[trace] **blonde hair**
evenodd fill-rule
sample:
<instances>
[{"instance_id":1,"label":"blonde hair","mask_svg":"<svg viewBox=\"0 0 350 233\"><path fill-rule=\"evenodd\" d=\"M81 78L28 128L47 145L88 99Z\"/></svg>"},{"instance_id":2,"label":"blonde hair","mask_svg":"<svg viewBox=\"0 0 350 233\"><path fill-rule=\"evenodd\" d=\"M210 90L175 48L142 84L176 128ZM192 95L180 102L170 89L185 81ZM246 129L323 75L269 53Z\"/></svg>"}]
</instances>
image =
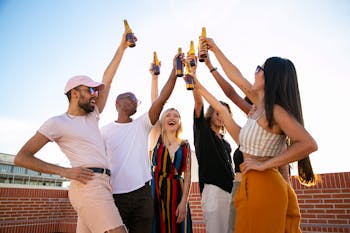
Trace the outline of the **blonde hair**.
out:
<instances>
[{"instance_id":1,"label":"blonde hair","mask_svg":"<svg viewBox=\"0 0 350 233\"><path fill-rule=\"evenodd\" d=\"M166 110L162 113L162 114L160 118L161 134L163 139L164 135L165 137L166 132L164 126L163 128L164 119L167 113L171 111L176 111L178 114L180 122L179 127L176 131L176 138L181 140L182 139L183 129L182 125L181 116L178 110L174 108L170 108Z\"/></svg>"}]
</instances>

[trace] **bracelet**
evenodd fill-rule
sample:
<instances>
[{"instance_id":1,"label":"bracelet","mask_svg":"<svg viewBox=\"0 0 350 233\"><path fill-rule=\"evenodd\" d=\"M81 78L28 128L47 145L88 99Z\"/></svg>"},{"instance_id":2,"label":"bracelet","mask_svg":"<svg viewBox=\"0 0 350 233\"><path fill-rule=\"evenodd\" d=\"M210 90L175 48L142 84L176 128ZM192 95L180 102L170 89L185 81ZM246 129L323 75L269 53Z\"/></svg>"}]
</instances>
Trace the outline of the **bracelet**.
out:
<instances>
[{"instance_id":1,"label":"bracelet","mask_svg":"<svg viewBox=\"0 0 350 233\"><path fill-rule=\"evenodd\" d=\"M210 70L211 73L217 70L217 67L215 67Z\"/></svg>"}]
</instances>

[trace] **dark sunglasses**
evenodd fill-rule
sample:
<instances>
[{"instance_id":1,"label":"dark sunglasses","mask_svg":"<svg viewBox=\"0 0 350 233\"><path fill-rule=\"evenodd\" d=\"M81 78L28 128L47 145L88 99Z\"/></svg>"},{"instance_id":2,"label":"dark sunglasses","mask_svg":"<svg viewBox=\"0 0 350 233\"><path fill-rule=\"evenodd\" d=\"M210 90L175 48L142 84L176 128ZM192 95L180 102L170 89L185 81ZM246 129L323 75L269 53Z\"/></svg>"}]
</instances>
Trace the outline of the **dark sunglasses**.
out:
<instances>
[{"instance_id":1,"label":"dark sunglasses","mask_svg":"<svg viewBox=\"0 0 350 233\"><path fill-rule=\"evenodd\" d=\"M97 96L99 92L98 92L97 88L92 87L88 87L89 93L92 95L96 94Z\"/></svg>"},{"instance_id":2,"label":"dark sunglasses","mask_svg":"<svg viewBox=\"0 0 350 233\"><path fill-rule=\"evenodd\" d=\"M255 74L259 73L260 71L264 71L264 68L259 65L258 65L255 71Z\"/></svg>"},{"instance_id":3,"label":"dark sunglasses","mask_svg":"<svg viewBox=\"0 0 350 233\"><path fill-rule=\"evenodd\" d=\"M85 89L84 90L89 92L91 96L92 95L96 94L97 97L99 93L97 88L95 87L87 87L87 89L83 88ZM80 87L84 87L83 86L79 86L79 87L74 88L74 89L79 91L83 89ZM85 87L87 86L84 86Z\"/></svg>"}]
</instances>

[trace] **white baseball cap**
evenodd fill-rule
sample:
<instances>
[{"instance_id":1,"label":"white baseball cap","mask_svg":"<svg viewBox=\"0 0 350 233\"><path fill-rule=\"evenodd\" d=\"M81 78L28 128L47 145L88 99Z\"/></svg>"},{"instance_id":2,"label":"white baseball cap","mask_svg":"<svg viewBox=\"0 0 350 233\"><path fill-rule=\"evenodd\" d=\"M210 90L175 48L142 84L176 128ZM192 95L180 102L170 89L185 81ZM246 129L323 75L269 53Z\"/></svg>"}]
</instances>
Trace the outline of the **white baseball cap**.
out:
<instances>
[{"instance_id":1,"label":"white baseball cap","mask_svg":"<svg viewBox=\"0 0 350 233\"><path fill-rule=\"evenodd\" d=\"M102 91L104 88L104 84L99 82L96 82L89 77L85 75L78 75L72 77L68 80L64 89L64 94L66 94L72 89L78 86L83 85L89 87L93 87L98 89L98 91Z\"/></svg>"}]
</instances>

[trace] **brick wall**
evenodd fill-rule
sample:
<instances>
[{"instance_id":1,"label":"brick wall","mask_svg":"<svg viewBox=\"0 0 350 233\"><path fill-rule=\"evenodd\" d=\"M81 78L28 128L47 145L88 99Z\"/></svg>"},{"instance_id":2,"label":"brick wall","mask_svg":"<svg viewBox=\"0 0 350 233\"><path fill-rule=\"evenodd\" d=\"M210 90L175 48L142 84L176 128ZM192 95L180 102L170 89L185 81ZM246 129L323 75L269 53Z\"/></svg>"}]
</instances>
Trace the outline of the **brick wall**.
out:
<instances>
[{"instance_id":1,"label":"brick wall","mask_svg":"<svg viewBox=\"0 0 350 233\"><path fill-rule=\"evenodd\" d=\"M193 182L191 186L190 194L189 199L191 213L193 225L193 232L196 233L205 233L205 225L203 220L203 216L201 208L201 199L200 195L199 186L198 182Z\"/></svg>"},{"instance_id":2,"label":"brick wall","mask_svg":"<svg viewBox=\"0 0 350 233\"><path fill-rule=\"evenodd\" d=\"M292 179L292 185L298 197L302 218L302 223L301 225L304 233L327 232L343 232L350 233L350 172L345 173L338 173L324 174L320 175L320 180L316 186L310 187L302 186L296 179Z\"/></svg>"},{"instance_id":3,"label":"brick wall","mask_svg":"<svg viewBox=\"0 0 350 233\"><path fill-rule=\"evenodd\" d=\"M67 195L67 190L4 188L0 188L0 232L3 233L71 233L75 232L76 215L69 202ZM335 232L350 233L350 172L342 173L323 174L319 176L321 180L315 187L307 187L300 185L296 179L292 177L292 185L298 196L302 217L302 222L301 226L304 233L312 233ZM194 182L191 187L190 202L194 233L205 233L205 227L201 210L198 182Z\"/></svg>"},{"instance_id":4,"label":"brick wall","mask_svg":"<svg viewBox=\"0 0 350 233\"><path fill-rule=\"evenodd\" d=\"M302 218L301 227L304 233L318 233L329 232L350 233L350 172L339 173L323 174L319 175L320 179L316 186L310 187L306 187L300 184L298 180L294 177L292 177L292 185L298 197ZM194 232L199 233L205 232L205 227L200 206L200 200L198 183L193 183L191 189L190 203L191 207L191 211L195 225Z\"/></svg>"},{"instance_id":5,"label":"brick wall","mask_svg":"<svg viewBox=\"0 0 350 233\"><path fill-rule=\"evenodd\" d=\"M69 202L67 195L67 190L47 189L9 188L1 188L0 189L0 233L35 233L62 232L71 233L75 232L76 214Z\"/></svg>"}]
</instances>

